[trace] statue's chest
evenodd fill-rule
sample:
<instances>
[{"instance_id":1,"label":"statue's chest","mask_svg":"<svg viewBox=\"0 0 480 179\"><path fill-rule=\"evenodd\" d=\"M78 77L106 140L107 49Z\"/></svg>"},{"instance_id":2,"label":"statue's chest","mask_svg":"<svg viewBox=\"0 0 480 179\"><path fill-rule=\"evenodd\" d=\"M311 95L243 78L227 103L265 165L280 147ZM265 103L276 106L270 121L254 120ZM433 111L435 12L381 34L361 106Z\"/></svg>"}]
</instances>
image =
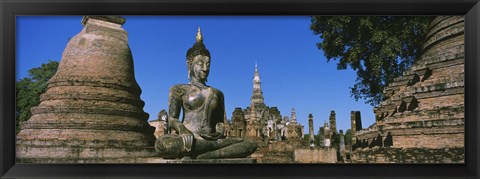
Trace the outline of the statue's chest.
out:
<instances>
[{"instance_id":1,"label":"statue's chest","mask_svg":"<svg viewBox=\"0 0 480 179\"><path fill-rule=\"evenodd\" d=\"M208 103L208 98L210 98L212 97L208 95L212 95L214 94L209 94L209 90L207 89L197 89L193 88L192 90L191 88L187 94L183 96L183 100L184 106L186 109L187 110L198 110L201 108L203 108L206 103Z\"/></svg>"}]
</instances>

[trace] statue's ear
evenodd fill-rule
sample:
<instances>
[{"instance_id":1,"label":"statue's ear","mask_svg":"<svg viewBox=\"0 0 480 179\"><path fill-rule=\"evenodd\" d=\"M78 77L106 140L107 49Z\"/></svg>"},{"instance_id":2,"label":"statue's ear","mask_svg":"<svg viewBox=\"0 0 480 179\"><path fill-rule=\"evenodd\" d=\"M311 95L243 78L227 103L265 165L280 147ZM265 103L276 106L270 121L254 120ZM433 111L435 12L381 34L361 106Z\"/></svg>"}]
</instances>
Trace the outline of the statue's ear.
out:
<instances>
[{"instance_id":1,"label":"statue's ear","mask_svg":"<svg viewBox=\"0 0 480 179\"><path fill-rule=\"evenodd\" d=\"M191 61L189 60L187 60L187 64L188 76L188 80L191 80Z\"/></svg>"}]
</instances>

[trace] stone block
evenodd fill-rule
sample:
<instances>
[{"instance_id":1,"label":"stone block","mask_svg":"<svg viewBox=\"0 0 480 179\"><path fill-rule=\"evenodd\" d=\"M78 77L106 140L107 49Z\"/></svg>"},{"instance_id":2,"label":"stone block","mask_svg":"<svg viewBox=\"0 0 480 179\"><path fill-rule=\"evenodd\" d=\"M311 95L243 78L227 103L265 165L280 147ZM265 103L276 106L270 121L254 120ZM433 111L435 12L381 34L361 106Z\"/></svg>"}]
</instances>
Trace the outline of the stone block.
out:
<instances>
[{"instance_id":1,"label":"stone block","mask_svg":"<svg viewBox=\"0 0 480 179\"><path fill-rule=\"evenodd\" d=\"M332 148L310 148L308 149L296 149L294 152L294 156L295 162L300 163L335 163L337 162L337 158L336 149Z\"/></svg>"}]
</instances>

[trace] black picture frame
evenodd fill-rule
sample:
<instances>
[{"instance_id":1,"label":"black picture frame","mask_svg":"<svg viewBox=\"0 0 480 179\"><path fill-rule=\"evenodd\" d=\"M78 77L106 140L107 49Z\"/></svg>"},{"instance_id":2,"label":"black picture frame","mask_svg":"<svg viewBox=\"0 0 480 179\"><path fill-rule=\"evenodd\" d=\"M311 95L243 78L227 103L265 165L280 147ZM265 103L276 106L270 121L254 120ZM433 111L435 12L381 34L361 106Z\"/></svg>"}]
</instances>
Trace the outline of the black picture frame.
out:
<instances>
[{"instance_id":1,"label":"black picture frame","mask_svg":"<svg viewBox=\"0 0 480 179\"><path fill-rule=\"evenodd\" d=\"M389 178L479 178L479 153L480 147L479 138L479 85L480 67L479 63L480 39L480 4L478 0L322 0L206 0L163 0L159 1L147 0L108 0L104 1L84 0L14 0L0 0L1 19L0 26L1 57L0 64L0 161L0 177L7 178L53 178L76 177L80 178L103 177L113 178L117 177L128 178L184 178L188 177L221 178L263 178L267 177L276 178ZM15 164L15 45L15 17L19 15L465 15L465 102L466 106L465 111L465 164L443 164L425 165L403 164L257 164L253 165L227 164L207 164L195 165L183 164L179 165L173 164L168 165L156 164Z\"/></svg>"}]
</instances>

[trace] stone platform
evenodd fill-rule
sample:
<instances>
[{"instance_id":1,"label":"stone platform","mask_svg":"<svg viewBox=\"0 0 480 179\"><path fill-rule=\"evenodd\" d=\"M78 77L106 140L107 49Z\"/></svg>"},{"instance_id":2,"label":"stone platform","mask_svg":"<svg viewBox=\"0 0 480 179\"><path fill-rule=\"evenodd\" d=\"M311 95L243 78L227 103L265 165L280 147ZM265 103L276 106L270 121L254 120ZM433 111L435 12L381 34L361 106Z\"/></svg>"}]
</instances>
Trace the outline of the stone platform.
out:
<instances>
[{"instance_id":1,"label":"stone platform","mask_svg":"<svg viewBox=\"0 0 480 179\"><path fill-rule=\"evenodd\" d=\"M165 159L158 157L144 157L136 158L132 157L128 158L127 156L123 158L85 158L81 159L65 158L61 159L57 158L27 158L17 159L17 162L22 163L45 163L68 164L76 163L91 164L99 163L106 164L150 164L154 163L163 164L250 164L257 163L257 160L253 158L242 158L220 159Z\"/></svg>"},{"instance_id":2,"label":"stone platform","mask_svg":"<svg viewBox=\"0 0 480 179\"><path fill-rule=\"evenodd\" d=\"M250 164L257 163L256 159L250 158L241 158L221 159L173 159L153 158L146 158L143 160L139 160L135 162L140 163L156 163L177 164Z\"/></svg>"}]
</instances>

